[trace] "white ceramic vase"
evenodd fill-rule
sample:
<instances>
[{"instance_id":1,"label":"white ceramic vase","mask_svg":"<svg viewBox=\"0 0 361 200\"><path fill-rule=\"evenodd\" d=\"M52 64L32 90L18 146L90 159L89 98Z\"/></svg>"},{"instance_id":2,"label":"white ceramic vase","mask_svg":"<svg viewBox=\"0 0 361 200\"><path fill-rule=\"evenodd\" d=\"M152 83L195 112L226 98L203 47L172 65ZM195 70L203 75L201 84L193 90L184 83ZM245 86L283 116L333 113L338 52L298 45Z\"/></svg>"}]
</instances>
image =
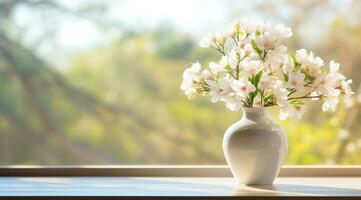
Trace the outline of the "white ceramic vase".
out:
<instances>
[{"instance_id":1,"label":"white ceramic vase","mask_svg":"<svg viewBox=\"0 0 361 200\"><path fill-rule=\"evenodd\" d=\"M271 185L278 174L288 150L287 136L282 128L267 117L266 108L244 108L243 110L243 115L240 121L233 124L226 130L223 141L223 148L226 159L238 186L243 184L250 185Z\"/></svg>"}]
</instances>

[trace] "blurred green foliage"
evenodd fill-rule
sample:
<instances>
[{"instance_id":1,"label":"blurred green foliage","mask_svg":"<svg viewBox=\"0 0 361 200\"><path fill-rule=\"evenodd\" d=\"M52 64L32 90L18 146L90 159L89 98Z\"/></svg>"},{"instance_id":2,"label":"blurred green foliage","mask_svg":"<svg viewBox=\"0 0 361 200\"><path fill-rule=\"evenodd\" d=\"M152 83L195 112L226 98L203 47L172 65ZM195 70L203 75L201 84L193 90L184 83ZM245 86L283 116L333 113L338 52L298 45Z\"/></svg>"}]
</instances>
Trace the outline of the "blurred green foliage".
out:
<instances>
[{"instance_id":1,"label":"blurred green foliage","mask_svg":"<svg viewBox=\"0 0 361 200\"><path fill-rule=\"evenodd\" d=\"M205 65L217 56L216 52L200 48L192 35L179 33L168 26L161 26L156 29L143 32L126 32L109 43L77 54L71 58L66 70L60 72L47 63L47 59L41 58L34 49L28 49L22 40L14 36L14 28L11 22L13 16L10 11L15 9L18 5L37 7L41 4L45 10L47 6L64 11L63 6L47 0L44 6L41 2L24 0L19 4L12 5L10 1L0 4L0 93L0 164L198 164L225 164L222 149L222 137L226 128L241 117L241 112L230 112L221 104L212 104L205 96L189 101L179 89L183 70L196 60ZM286 121L277 121L278 110L270 107L269 113L287 132L289 144L289 152L286 164L361 164L361 152L359 103L350 109L341 106L335 114L321 113L320 104L313 102L303 120L290 119ZM325 35L323 42L315 50L324 58L334 58L345 66L343 72L354 79L354 91L361 82L359 66L360 65L361 23L348 23L342 18L336 17L330 25L330 33ZM303 46L301 36L297 33L299 22L295 19L295 24L290 24L295 30L295 39L290 42L291 49ZM322 4L316 4L310 7L296 5L302 11L310 11Z\"/></svg>"}]
</instances>

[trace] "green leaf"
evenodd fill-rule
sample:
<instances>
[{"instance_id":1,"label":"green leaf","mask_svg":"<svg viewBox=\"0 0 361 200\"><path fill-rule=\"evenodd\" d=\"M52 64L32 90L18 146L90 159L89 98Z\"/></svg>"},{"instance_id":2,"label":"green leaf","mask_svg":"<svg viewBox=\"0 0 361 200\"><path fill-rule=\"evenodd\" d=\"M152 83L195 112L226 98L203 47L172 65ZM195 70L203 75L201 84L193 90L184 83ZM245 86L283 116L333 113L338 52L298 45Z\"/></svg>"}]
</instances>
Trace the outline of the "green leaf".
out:
<instances>
[{"instance_id":1,"label":"green leaf","mask_svg":"<svg viewBox=\"0 0 361 200\"><path fill-rule=\"evenodd\" d=\"M266 102L273 98L273 94L271 94L269 95L264 97L264 101Z\"/></svg>"},{"instance_id":2,"label":"green leaf","mask_svg":"<svg viewBox=\"0 0 361 200\"><path fill-rule=\"evenodd\" d=\"M261 71L257 73L254 77L254 86L256 86L257 87L261 77L262 77L263 73L263 71Z\"/></svg>"},{"instance_id":3,"label":"green leaf","mask_svg":"<svg viewBox=\"0 0 361 200\"><path fill-rule=\"evenodd\" d=\"M263 102L264 100L264 105L265 107L274 105L275 103L275 98L273 94L268 94L270 95L265 96Z\"/></svg>"},{"instance_id":4,"label":"green leaf","mask_svg":"<svg viewBox=\"0 0 361 200\"><path fill-rule=\"evenodd\" d=\"M303 101L295 99L296 100L292 100L291 99L290 104L295 105L302 105L305 103Z\"/></svg>"},{"instance_id":5,"label":"green leaf","mask_svg":"<svg viewBox=\"0 0 361 200\"><path fill-rule=\"evenodd\" d=\"M254 80L254 76L250 77L248 79L249 83L250 81L253 85Z\"/></svg>"},{"instance_id":6,"label":"green leaf","mask_svg":"<svg viewBox=\"0 0 361 200\"><path fill-rule=\"evenodd\" d=\"M315 77L314 77L306 73L305 76L305 80L307 80L311 82L312 82L317 78Z\"/></svg>"},{"instance_id":7,"label":"green leaf","mask_svg":"<svg viewBox=\"0 0 361 200\"><path fill-rule=\"evenodd\" d=\"M248 78L249 81L257 88L258 88L258 84L260 80L261 76L262 78L263 72L264 71L262 71L258 72L255 76L254 74L253 76Z\"/></svg>"},{"instance_id":8,"label":"green leaf","mask_svg":"<svg viewBox=\"0 0 361 200\"><path fill-rule=\"evenodd\" d=\"M253 95L253 98L257 96L259 92L259 89L256 89L253 93L252 91Z\"/></svg>"},{"instance_id":9,"label":"green leaf","mask_svg":"<svg viewBox=\"0 0 361 200\"><path fill-rule=\"evenodd\" d=\"M283 73L283 77L285 82L288 82L289 78L287 74Z\"/></svg>"},{"instance_id":10,"label":"green leaf","mask_svg":"<svg viewBox=\"0 0 361 200\"><path fill-rule=\"evenodd\" d=\"M208 91L206 91L201 94L204 96L208 96L210 92Z\"/></svg>"},{"instance_id":11,"label":"green leaf","mask_svg":"<svg viewBox=\"0 0 361 200\"><path fill-rule=\"evenodd\" d=\"M257 45L256 43L252 38L251 43L252 47L256 52L259 56L260 57L262 57L262 51Z\"/></svg>"},{"instance_id":12,"label":"green leaf","mask_svg":"<svg viewBox=\"0 0 361 200\"><path fill-rule=\"evenodd\" d=\"M291 56L292 61L293 61L294 68L297 72L298 71L301 69L301 64L297 62L297 61L295 57L296 56Z\"/></svg>"},{"instance_id":13,"label":"green leaf","mask_svg":"<svg viewBox=\"0 0 361 200\"><path fill-rule=\"evenodd\" d=\"M226 64L225 70L226 68L226 72L231 74L232 75L233 74L232 69L229 64L227 66Z\"/></svg>"}]
</instances>

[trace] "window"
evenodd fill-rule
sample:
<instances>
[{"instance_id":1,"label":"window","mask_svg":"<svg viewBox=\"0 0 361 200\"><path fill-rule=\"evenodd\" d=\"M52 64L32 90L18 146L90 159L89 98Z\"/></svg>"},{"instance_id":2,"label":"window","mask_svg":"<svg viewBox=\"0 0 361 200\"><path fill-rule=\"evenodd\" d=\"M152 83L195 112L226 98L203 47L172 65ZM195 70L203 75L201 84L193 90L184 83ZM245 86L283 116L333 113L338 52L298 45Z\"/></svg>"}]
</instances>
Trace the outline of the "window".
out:
<instances>
[{"instance_id":1,"label":"window","mask_svg":"<svg viewBox=\"0 0 361 200\"><path fill-rule=\"evenodd\" d=\"M361 79L359 67L361 60L361 1L283 1L276 4L272 1L174 1L158 0L94 1L76 0L72 1L2 0L0 6L0 165L27 165L31 164L48 165L109 164L225 164L222 149L222 139L225 129L232 123L240 118L241 113L232 113L220 105L211 104L205 97L189 102L179 89L182 71L194 60L207 63L214 52L199 48L197 44L200 37L225 25L236 19L248 18L287 24L293 28L294 36L289 45L294 49L306 47L326 59L333 58L342 64L341 71L353 80L353 90L357 92ZM310 105L307 113L301 121L293 119L278 122L286 129L289 141L289 152L286 163L299 165L318 164L361 164L360 114L357 93L354 105L350 108L340 107L334 114L321 112L320 105ZM277 118L277 111L271 110L271 114Z\"/></svg>"}]
</instances>

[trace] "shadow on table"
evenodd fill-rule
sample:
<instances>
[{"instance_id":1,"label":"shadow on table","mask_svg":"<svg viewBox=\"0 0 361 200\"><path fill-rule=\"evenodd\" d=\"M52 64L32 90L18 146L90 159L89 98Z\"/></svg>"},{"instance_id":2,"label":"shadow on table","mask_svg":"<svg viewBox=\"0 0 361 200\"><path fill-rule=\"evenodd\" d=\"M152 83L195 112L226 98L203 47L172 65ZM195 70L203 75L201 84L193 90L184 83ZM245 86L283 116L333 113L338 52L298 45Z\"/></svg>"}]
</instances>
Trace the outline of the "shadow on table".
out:
<instances>
[{"instance_id":1,"label":"shadow on table","mask_svg":"<svg viewBox=\"0 0 361 200\"><path fill-rule=\"evenodd\" d=\"M255 193L267 195L298 195L313 196L317 195L324 196L361 196L361 189L352 189L332 187L316 186L304 185L282 184L276 184L272 185L264 185L266 186L258 185L253 185L243 186L236 191L235 195L244 193L245 192L251 193Z\"/></svg>"}]
</instances>

